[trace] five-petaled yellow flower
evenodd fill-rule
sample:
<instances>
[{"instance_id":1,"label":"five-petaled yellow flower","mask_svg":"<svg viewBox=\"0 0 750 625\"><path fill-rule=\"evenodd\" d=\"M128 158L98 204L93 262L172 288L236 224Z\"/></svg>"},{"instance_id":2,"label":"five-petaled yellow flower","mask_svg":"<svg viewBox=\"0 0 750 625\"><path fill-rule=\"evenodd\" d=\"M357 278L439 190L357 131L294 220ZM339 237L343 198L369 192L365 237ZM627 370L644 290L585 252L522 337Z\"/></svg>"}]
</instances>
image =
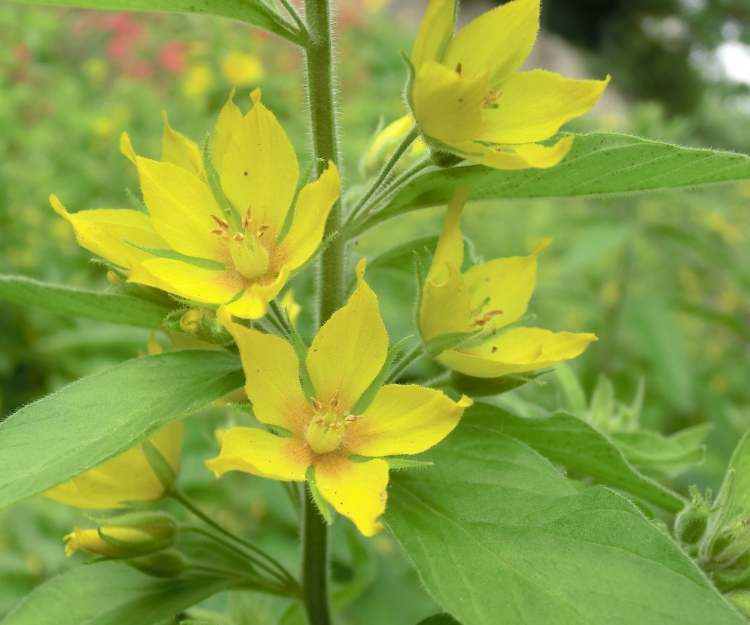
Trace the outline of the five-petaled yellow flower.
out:
<instances>
[{"instance_id":1,"label":"five-petaled yellow flower","mask_svg":"<svg viewBox=\"0 0 750 625\"><path fill-rule=\"evenodd\" d=\"M436 359L445 366L465 375L482 378L494 378L509 374L533 371L580 355L597 336L588 333L554 332L539 328L519 326L508 328L525 314L536 284L537 257L549 244L549 239L541 242L530 256L499 258L480 265L473 266L463 273L464 247L460 226L463 198L457 194L450 206L423 290L419 318L420 331L424 340L429 341L441 336L467 337L465 341L440 353Z\"/></svg>"},{"instance_id":2,"label":"five-petaled yellow flower","mask_svg":"<svg viewBox=\"0 0 750 625\"><path fill-rule=\"evenodd\" d=\"M72 479L49 490L44 494L49 498L74 507L85 509L112 509L123 508L133 503L157 501L165 495L165 486L152 468L141 445L137 445L116 457ZM179 471L183 432L183 421L174 421L155 434L149 439L151 443L162 455L176 475Z\"/></svg>"},{"instance_id":3,"label":"five-petaled yellow flower","mask_svg":"<svg viewBox=\"0 0 750 625\"><path fill-rule=\"evenodd\" d=\"M410 92L410 103L419 128L428 141L440 150L452 152L469 160L499 169L542 168L554 166L563 159L572 146L572 137L563 138L550 147L536 143L553 137L563 124L591 110L610 81L575 80L544 70L518 71L533 48L539 28L540 0L513 0L484 14L471 22L453 37L457 0L430 0L412 52L414 74Z\"/></svg>"},{"instance_id":4,"label":"five-petaled yellow flower","mask_svg":"<svg viewBox=\"0 0 750 625\"><path fill-rule=\"evenodd\" d=\"M322 326L307 353L304 365L312 387L311 396L307 397L300 382L300 363L292 346L281 338L227 322L239 348L246 377L246 391L257 419L268 426L284 430L286 435L281 436L256 428L239 427L228 430L223 437L220 455L206 463L216 476L235 470L284 481L304 481L312 467L315 485L322 497L341 514L350 518L364 535L371 536L381 528L378 519L385 509L389 464L381 457L419 453L435 445L453 430L470 400L463 397L458 403L439 391L414 385L387 384L381 387L367 407L357 404L385 365L388 348L388 335L380 313L377 297L364 280L364 266L362 262L357 269L357 286L347 303Z\"/></svg>"},{"instance_id":5,"label":"five-petaled yellow flower","mask_svg":"<svg viewBox=\"0 0 750 625\"><path fill-rule=\"evenodd\" d=\"M259 90L252 93L253 106L245 116L230 98L220 113L212 138L211 159L228 205L214 195L198 145L169 126L166 116L161 162L136 155L126 134L122 140L122 152L136 165L147 213L125 209L102 209L68 213L55 195L50 198L53 208L73 225L80 245L129 272L129 281L153 286L194 302L226 306L231 313L242 318L260 318L265 314L268 303L278 295L292 272L301 267L319 248L328 214L340 195L340 181L336 166L332 162L318 180L305 185L298 195L291 219L288 214L298 189L299 167L293 146L274 115L262 103Z\"/></svg>"}]
</instances>

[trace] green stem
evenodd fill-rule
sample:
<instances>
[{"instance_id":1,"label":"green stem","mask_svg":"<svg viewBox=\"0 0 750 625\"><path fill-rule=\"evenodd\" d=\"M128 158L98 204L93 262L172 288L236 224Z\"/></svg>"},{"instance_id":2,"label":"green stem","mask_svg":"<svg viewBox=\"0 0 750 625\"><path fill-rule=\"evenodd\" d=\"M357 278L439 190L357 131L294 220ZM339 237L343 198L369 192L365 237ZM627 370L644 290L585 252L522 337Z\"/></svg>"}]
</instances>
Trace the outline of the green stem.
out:
<instances>
[{"instance_id":1,"label":"green stem","mask_svg":"<svg viewBox=\"0 0 750 625\"><path fill-rule=\"evenodd\" d=\"M303 593L303 599L309 625L330 625L331 621L327 586L328 582L328 561L327 526L316 506L307 486L304 495L302 540L303 548L303 569L302 573Z\"/></svg>"},{"instance_id":2,"label":"green stem","mask_svg":"<svg viewBox=\"0 0 750 625\"><path fill-rule=\"evenodd\" d=\"M319 176L331 161L340 167L340 163L337 135L331 12L331 0L305 0L305 14L309 38L306 48L306 79L311 125L314 165ZM305 498L302 535L302 577L304 605L309 625L331 625L328 591L328 544L327 527L316 509L309 492ZM317 288L319 295L318 321L323 324L342 304L344 299L346 243L343 237L332 237L340 230L342 223L342 208L340 200L333 208L327 221L324 239L330 239L330 243L321 256Z\"/></svg>"},{"instance_id":3,"label":"green stem","mask_svg":"<svg viewBox=\"0 0 750 625\"><path fill-rule=\"evenodd\" d=\"M415 125L404 138L384 165L368 189L353 209L347 219L347 225L353 220L357 218L362 210L370 199L376 192L380 191L383 184L393 169L408 150L419 135L419 131Z\"/></svg>"},{"instance_id":4,"label":"green stem","mask_svg":"<svg viewBox=\"0 0 750 625\"><path fill-rule=\"evenodd\" d=\"M302 35L306 38L308 37L308 33L307 28L305 24L297 10L291 3L289 0L280 0L284 8L293 20Z\"/></svg>"},{"instance_id":5,"label":"green stem","mask_svg":"<svg viewBox=\"0 0 750 625\"><path fill-rule=\"evenodd\" d=\"M181 505L211 528L235 543L240 545L262 560L256 560L256 564L265 568L268 572L277 574L295 587L297 582L284 566L274 558L256 546L237 536L216 522L189 499L184 494L177 490L172 490L169 495L172 499Z\"/></svg>"},{"instance_id":6,"label":"green stem","mask_svg":"<svg viewBox=\"0 0 750 625\"><path fill-rule=\"evenodd\" d=\"M306 51L307 86L313 144L313 158L317 175L322 174L330 160L340 167L337 133L332 46L330 0L305 0L305 10L310 38ZM334 237L321 257L319 283L320 294L319 315L321 324L343 304L343 278L345 263L345 243L341 237ZM342 208L339 200L331 211L326 226L324 239L331 237L340 229L342 220Z\"/></svg>"},{"instance_id":7,"label":"green stem","mask_svg":"<svg viewBox=\"0 0 750 625\"><path fill-rule=\"evenodd\" d=\"M238 552L238 545L241 549L242 546L219 536L212 531L201 527L191 526L185 526L184 530L193 532L209 538L216 543L217 547L223 548L228 554L235 557L239 555L248 561L252 565L261 569L271 576L274 580L280 584L289 586L291 592L299 594L300 590L295 580L293 585L285 574L271 567L251 553L242 550Z\"/></svg>"},{"instance_id":8,"label":"green stem","mask_svg":"<svg viewBox=\"0 0 750 625\"><path fill-rule=\"evenodd\" d=\"M370 201L360 212L358 218L347 225L346 238L353 239L359 236L371 228L388 218L388 215L383 215L381 211L376 210L390 197L391 197L408 183L419 173L432 165L430 159L425 159L416 163L400 175L384 188L375 195Z\"/></svg>"},{"instance_id":9,"label":"green stem","mask_svg":"<svg viewBox=\"0 0 750 625\"><path fill-rule=\"evenodd\" d=\"M405 355L396 362L387 377L385 383L387 384L396 381L401 374L424 355L424 348L422 342L418 341Z\"/></svg>"}]
</instances>

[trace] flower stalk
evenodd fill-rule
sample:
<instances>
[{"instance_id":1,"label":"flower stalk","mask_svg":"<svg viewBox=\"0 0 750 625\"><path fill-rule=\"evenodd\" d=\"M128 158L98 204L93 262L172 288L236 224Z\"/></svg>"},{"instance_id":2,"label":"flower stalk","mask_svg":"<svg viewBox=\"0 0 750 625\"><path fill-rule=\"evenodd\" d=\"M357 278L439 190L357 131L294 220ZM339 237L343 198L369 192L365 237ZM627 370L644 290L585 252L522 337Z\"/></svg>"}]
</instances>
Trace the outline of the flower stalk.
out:
<instances>
[{"instance_id":1,"label":"flower stalk","mask_svg":"<svg viewBox=\"0 0 750 625\"><path fill-rule=\"evenodd\" d=\"M339 164L334 77L331 4L330 0L305 0L305 15L309 37L306 48L306 81L311 124L312 146L315 170L320 172L329 161ZM303 505L302 560L303 601L309 625L329 625L331 621L328 594L328 545L327 526L316 508L311 495L306 488ZM319 304L318 312L319 322L323 324L344 301L346 241L341 237L334 237L321 256L318 280ZM342 207L340 201L335 204L328 217L324 238L331 238L342 227Z\"/></svg>"}]
</instances>

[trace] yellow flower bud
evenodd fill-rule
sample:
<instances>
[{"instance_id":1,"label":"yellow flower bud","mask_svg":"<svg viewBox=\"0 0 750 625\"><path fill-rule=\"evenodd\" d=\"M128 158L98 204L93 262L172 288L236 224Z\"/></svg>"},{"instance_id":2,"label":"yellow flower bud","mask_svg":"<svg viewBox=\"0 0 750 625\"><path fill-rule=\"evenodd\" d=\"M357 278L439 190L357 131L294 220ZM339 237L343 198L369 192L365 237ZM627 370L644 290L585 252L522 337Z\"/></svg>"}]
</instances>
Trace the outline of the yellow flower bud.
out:
<instances>
[{"instance_id":1,"label":"yellow flower bud","mask_svg":"<svg viewBox=\"0 0 750 625\"><path fill-rule=\"evenodd\" d=\"M404 139L414 126L414 118L410 115L406 115L386 125L383 129L376 133L362 159L360 166L363 175L370 176L376 173L383 165L393 151ZM420 157L427 153L427 145L420 136L412 145L397 165L396 172L405 169Z\"/></svg>"},{"instance_id":2,"label":"yellow flower bud","mask_svg":"<svg viewBox=\"0 0 750 625\"><path fill-rule=\"evenodd\" d=\"M191 309L184 313L180 319L180 329L185 332L191 334L196 334L200 329L204 314L204 312L200 309Z\"/></svg>"},{"instance_id":3,"label":"yellow flower bud","mask_svg":"<svg viewBox=\"0 0 750 625\"><path fill-rule=\"evenodd\" d=\"M83 529L76 527L64 537L66 555L70 556L77 551L81 551L110 558L125 558L154 553L170 547L174 542L177 529L175 521L169 515L162 513L137 513L114 518L112 522L99 528Z\"/></svg>"}]
</instances>

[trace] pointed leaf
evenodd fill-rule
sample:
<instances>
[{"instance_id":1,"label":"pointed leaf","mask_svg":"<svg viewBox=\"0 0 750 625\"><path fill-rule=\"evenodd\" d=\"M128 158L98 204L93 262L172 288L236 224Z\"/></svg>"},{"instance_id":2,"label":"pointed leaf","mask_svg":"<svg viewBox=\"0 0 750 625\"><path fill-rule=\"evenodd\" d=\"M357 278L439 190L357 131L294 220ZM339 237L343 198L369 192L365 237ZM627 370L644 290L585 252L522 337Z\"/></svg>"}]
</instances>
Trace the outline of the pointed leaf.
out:
<instances>
[{"instance_id":1,"label":"pointed leaf","mask_svg":"<svg viewBox=\"0 0 750 625\"><path fill-rule=\"evenodd\" d=\"M561 164L549 169L532 169L513 171L500 171L477 165L468 165L447 169L433 169L415 178L396 194L372 222L378 222L413 209L446 204L458 188L471 188L471 199L476 200L508 198L554 198L615 195L663 189L680 188L750 179L750 156L735 153L684 147L617 133L591 133L577 136L571 153Z\"/></svg>"},{"instance_id":2,"label":"pointed leaf","mask_svg":"<svg viewBox=\"0 0 750 625\"><path fill-rule=\"evenodd\" d=\"M655 481L639 473L608 438L577 417L559 412L544 418L522 418L500 409L484 404L477 404L473 410L494 420L494 427L505 433L522 441L550 460L563 466L577 476L593 478L601 483L622 490L670 511L679 512L685 504L682 498Z\"/></svg>"},{"instance_id":3,"label":"pointed leaf","mask_svg":"<svg viewBox=\"0 0 750 625\"><path fill-rule=\"evenodd\" d=\"M444 609L464 625L496 625L500 623L523 623L527 625L640 625L653 622L662 625L741 625L745 620L717 593L706 577L663 531L647 520L632 503L604 487L594 487L581 492L550 463L524 443L505 435L492 413L469 411L462 424L447 440L425 456L436 463L430 471L393 473L386 521L416 567L427 590Z\"/></svg>"},{"instance_id":4,"label":"pointed leaf","mask_svg":"<svg viewBox=\"0 0 750 625\"><path fill-rule=\"evenodd\" d=\"M96 564L75 567L41 584L28 595L1 621L0 625L122 625L126 623L150 625L174 618L182 611L228 586L228 581L204 575L186 575L176 579L158 580L137 571L120 562L102 562Z\"/></svg>"},{"instance_id":5,"label":"pointed leaf","mask_svg":"<svg viewBox=\"0 0 750 625\"><path fill-rule=\"evenodd\" d=\"M83 472L135 445L168 423L219 398L243 384L239 360L226 352L210 351L182 351L130 360L108 370L83 378L40 400L23 408L0 423L0 508L46 490Z\"/></svg>"},{"instance_id":6,"label":"pointed leaf","mask_svg":"<svg viewBox=\"0 0 750 625\"><path fill-rule=\"evenodd\" d=\"M14 2L27 5L43 5L119 11L143 11L191 13L214 15L246 22L266 29L293 41L297 35L263 0L14 0Z\"/></svg>"},{"instance_id":7,"label":"pointed leaf","mask_svg":"<svg viewBox=\"0 0 750 625\"><path fill-rule=\"evenodd\" d=\"M94 291L42 282L22 276L0 275L0 300L20 305L41 308L66 316L81 317L119 324L158 329L171 308L143 299L123 294Z\"/></svg>"}]
</instances>

